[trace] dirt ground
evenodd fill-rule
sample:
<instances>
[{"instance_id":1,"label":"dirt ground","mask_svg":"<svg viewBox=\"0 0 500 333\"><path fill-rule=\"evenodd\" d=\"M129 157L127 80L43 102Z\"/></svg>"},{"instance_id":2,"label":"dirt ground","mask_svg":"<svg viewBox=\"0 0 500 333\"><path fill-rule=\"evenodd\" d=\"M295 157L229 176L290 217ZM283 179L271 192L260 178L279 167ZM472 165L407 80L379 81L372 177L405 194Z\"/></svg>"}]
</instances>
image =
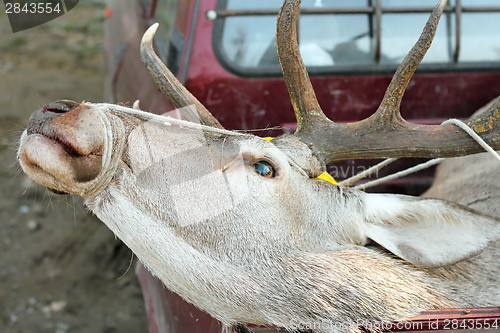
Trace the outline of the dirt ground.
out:
<instances>
[{"instance_id":1,"label":"dirt ground","mask_svg":"<svg viewBox=\"0 0 500 333\"><path fill-rule=\"evenodd\" d=\"M104 7L103 1L85 0L69 13L45 25L15 34L11 32L7 16L0 5L0 275L0 333L50 332L55 333L108 333L147 332L147 321L141 292L134 272L135 258L131 265L132 254L106 227L87 211L79 198L53 195L27 178L21 171L15 159L17 141L32 111L51 101L64 98L79 101L102 101L104 93L104 58L103 35Z\"/></svg>"}]
</instances>

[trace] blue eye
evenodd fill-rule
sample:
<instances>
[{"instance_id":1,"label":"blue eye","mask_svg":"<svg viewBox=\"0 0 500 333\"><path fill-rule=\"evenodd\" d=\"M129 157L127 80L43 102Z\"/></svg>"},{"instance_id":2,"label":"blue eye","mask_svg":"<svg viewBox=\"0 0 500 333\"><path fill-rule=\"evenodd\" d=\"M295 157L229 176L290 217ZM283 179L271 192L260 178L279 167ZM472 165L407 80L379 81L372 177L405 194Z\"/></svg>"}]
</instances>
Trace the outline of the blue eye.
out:
<instances>
[{"instance_id":1,"label":"blue eye","mask_svg":"<svg viewBox=\"0 0 500 333\"><path fill-rule=\"evenodd\" d=\"M253 166L254 170L260 175L264 177L270 178L274 177L275 173L274 169L268 162L264 161L259 161L253 164Z\"/></svg>"}]
</instances>

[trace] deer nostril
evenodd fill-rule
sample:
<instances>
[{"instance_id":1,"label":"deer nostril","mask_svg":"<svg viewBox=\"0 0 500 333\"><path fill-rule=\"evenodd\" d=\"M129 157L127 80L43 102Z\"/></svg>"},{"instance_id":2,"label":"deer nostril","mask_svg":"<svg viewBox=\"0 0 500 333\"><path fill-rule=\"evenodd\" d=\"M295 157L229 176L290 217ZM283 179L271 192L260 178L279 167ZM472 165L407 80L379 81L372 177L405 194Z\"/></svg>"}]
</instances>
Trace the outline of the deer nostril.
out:
<instances>
[{"instance_id":1,"label":"deer nostril","mask_svg":"<svg viewBox=\"0 0 500 333\"><path fill-rule=\"evenodd\" d=\"M48 105L44 107L43 113L48 112L60 113L64 113L70 110L67 108L62 108L57 106L49 105Z\"/></svg>"},{"instance_id":2,"label":"deer nostril","mask_svg":"<svg viewBox=\"0 0 500 333\"><path fill-rule=\"evenodd\" d=\"M73 101L67 100L61 100L49 104L45 106L42 112L43 113L49 112L58 113L64 113L69 111L78 106L80 104Z\"/></svg>"}]
</instances>

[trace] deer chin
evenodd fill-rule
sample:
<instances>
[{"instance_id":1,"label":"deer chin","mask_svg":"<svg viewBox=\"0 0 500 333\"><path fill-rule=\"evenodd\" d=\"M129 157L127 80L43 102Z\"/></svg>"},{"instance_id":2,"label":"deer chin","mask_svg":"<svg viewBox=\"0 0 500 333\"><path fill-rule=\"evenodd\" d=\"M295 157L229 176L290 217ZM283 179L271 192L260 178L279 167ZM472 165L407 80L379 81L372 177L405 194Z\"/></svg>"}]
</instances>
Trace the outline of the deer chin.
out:
<instances>
[{"instance_id":1,"label":"deer chin","mask_svg":"<svg viewBox=\"0 0 500 333\"><path fill-rule=\"evenodd\" d=\"M72 108L63 109L59 106L56 108L50 105L36 111L29 120L28 128L24 132L21 139L18 156L21 166L26 174L52 191L59 194L81 194L85 187L100 175L102 168L102 152L105 139L104 126L98 113L82 104Z\"/></svg>"}]
</instances>

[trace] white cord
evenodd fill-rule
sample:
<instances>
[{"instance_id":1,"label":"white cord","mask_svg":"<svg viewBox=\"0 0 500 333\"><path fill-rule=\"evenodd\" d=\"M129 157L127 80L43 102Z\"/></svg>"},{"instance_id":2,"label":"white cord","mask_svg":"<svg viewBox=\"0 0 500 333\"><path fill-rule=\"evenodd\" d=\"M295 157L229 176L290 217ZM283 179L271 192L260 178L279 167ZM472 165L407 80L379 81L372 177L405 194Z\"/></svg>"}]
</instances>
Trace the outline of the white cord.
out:
<instances>
[{"instance_id":1,"label":"white cord","mask_svg":"<svg viewBox=\"0 0 500 333\"><path fill-rule=\"evenodd\" d=\"M343 181L338 183L338 185L345 186L349 185L356 181L366 177L395 161L398 159L394 158L389 158L371 167L364 171L359 173L354 176L347 179Z\"/></svg>"},{"instance_id":2,"label":"white cord","mask_svg":"<svg viewBox=\"0 0 500 333\"><path fill-rule=\"evenodd\" d=\"M475 132L466 124L461 121L457 119L450 119L446 121L441 124L452 124L460 128L466 132L481 145L484 149L492 154L500 161L500 155L492 148Z\"/></svg>"},{"instance_id":3,"label":"white cord","mask_svg":"<svg viewBox=\"0 0 500 333\"><path fill-rule=\"evenodd\" d=\"M373 181L369 182L353 187L353 189L360 189L362 190L366 188L378 185L384 182L396 179L427 168L434 165L439 163L445 159L443 158L436 158L438 159L433 159L424 163L419 164L415 166L399 172L378 179Z\"/></svg>"},{"instance_id":4,"label":"white cord","mask_svg":"<svg viewBox=\"0 0 500 333\"><path fill-rule=\"evenodd\" d=\"M173 124L181 127L214 133L215 133L227 136L245 136L246 134L236 132L217 128L195 123L166 116L162 116L163 119L156 118L153 120L161 122L169 127Z\"/></svg>"},{"instance_id":5,"label":"white cord","mask_svg":"<svg viewBox=\"0 0 500 333\"><path fill-rule=\"evenodd\" d=\"M173 118L169 116L163 115L159 115L131 108L122 107L118 105L113 105L113 109L110 111L117 113L122 113L128 115L133 115L139 118L143 119L147 121L155 121L170 126L173 124L181 127L215 133L227 136L243 136L247 134L245 134L233 131L213 127L183 120ZM87 105L91 105L104 106L108 107L110 104L100 103L90 103L86 102ZM195 108L194 104L186 107L187 108Z\"/></svg>"}]
</instances>

